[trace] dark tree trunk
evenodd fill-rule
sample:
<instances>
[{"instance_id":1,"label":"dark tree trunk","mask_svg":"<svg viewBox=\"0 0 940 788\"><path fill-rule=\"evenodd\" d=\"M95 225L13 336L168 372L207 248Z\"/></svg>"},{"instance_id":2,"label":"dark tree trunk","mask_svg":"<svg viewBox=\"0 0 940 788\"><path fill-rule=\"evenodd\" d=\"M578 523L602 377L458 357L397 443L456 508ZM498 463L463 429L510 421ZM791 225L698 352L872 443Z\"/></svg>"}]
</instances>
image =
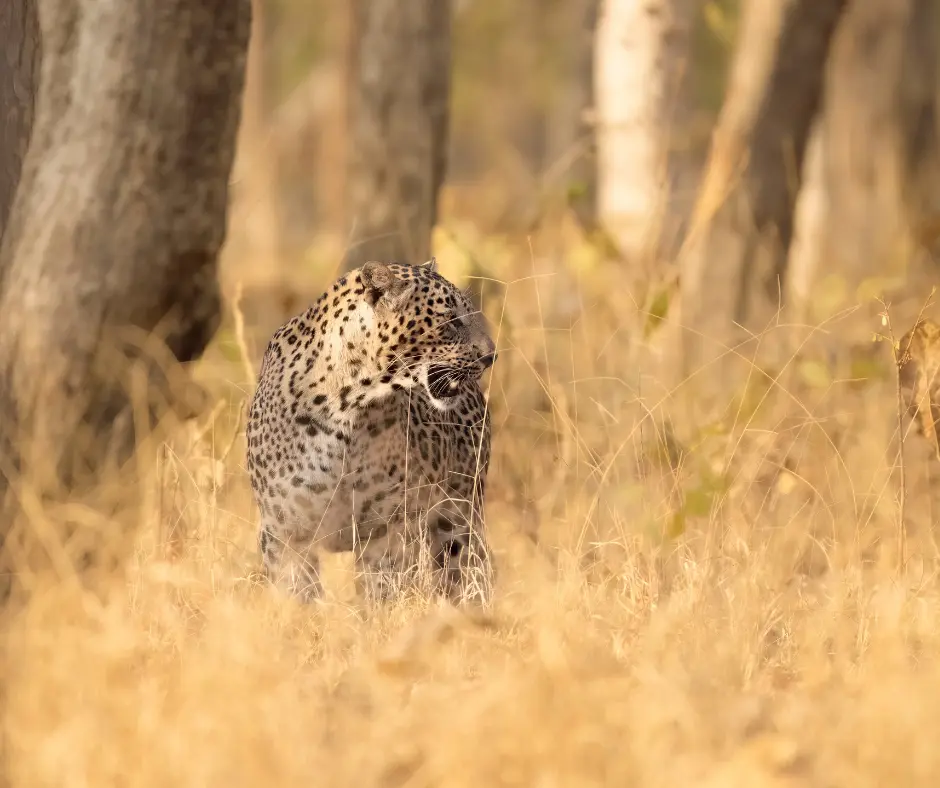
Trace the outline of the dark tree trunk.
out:
<instances>
[{"instance_id":1,"label":"dark tree trunk","mask_svg":"<svg viewBox=\"0 0 940 788\"><path fill-rule=\"evenodd\" d=\"M0 6L0 240L3 235L18 183L32 128L35 95L39 76L40 44L38 17L34 0L5 0Z\"/></svg>"},{"instance_id":2,"label":"dark tree trunk","mask_svg":"<svg viewBox=\"0 0 940 788\"><path fill-rule=\"evenodd\" d=\"M940 33L940 9L934 0L914 0L905 31L906 38L902 56L899 96L899 118L903 131L902 171L906 186L903 197L909 225L916 242L934 248L940 236L940 122L938 105L940 81L938 54L938 37Z\"/></svg>"},{"instance_id":3,"label":"dark tree trunk","mask_svg":"<svg viewBox=\"0 0 940 788\"><path fill-rule=\"evenodd\" d=\"M198 358L216 329L221 311L215 264L225 235L229 177L234 155L251 15L250 0L128 0L38 0L43 52L41 78L33 133L0 256L0 460L4 477L15 470L45 490L75 491L99 480L110 460L128 459L137 439L130 387L142 381L130 371L147 370L142 383L147 413L182 391L174 364Z\"/></svg>"},{"instance_id":4,"label":"dark tree trunk","mask_svg":"<svg viewBox=\"0 0 940 788\"><path fill-rule=\"evenodd\" d=\"M438 194L445 175L449 112L452 0L352 0L353 13L349 95L349 153L346 188L347 234L348 250L344 266L348 269L373 259L421 262L430 256L431 233L437 219Z\"/></svg>"},{"instance_id":5,"label":"dark tree trunk","mask_svg":"<svg viewBox=\"0 0 940 788\"><path fill-rule=\"evenodd\" d=\"M901 63L900 108L899 118L904 132L904 149L902 153L902 169L906 186L904 199L909 222L915 241L931 248L935 253L937 242L940 238L940 122L938 101L940 97L940 74L937 70L940 65L937 57L940 10L934 0L915 0L906 29L907 38Z\"/></svg>"},{"instance_id":6,"label":"dark tree trunk","mask_svg":"<svg viewBox=\"0 0 940 788\"><path fill-rule=\"evenodd\" d=\"M824 81L824 72L833 35L848 0L791 0L774 4L756 3L747 4L728 93L714 137L707 171L698 198L681 263L681 313L684 375L689 375L708 363L710 372L703 372L702 383L727 381L725 364L710 364L741 336L735 329L735 321L747 327L761 324L778 304L793 227L793 211L809 133L820 104Z\"/></svg>"},{"instance_id":7,"label":"dark tree trunk","mask_svg":"<svg viewBox=\"0 0 940 788\"><path fill-rule=\"evenodd\" d=\"M846 278L849 293L865 277L901 273L912 251L912 243L929 227L931 214L937 209L938 187L936 105L937 96L936 51L938 34L936 0L869 0L851 5L835 39L825 107L824 140L825 182L829 205L821 256L827 268L819 274L836 273Z\"/></svg>"}]
</instances>

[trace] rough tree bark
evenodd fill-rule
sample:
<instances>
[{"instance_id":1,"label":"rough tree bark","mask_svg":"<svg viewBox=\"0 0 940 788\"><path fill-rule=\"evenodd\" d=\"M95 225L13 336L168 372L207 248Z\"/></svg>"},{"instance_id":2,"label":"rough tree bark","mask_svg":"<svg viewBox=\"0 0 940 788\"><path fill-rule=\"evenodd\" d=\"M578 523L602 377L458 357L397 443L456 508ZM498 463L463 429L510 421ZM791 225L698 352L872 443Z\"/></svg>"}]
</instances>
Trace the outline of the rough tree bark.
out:
<instances>
[{"instance_id":1,"label":"rough tree bark","mask_svg":"<svg viewBox=\"0 0 940 788\"><path fill-rule=\"evenodd\" d=\"M681 160L670 155L675 131L683 128L688 111L686 81L692 21L699 0L603 0L598 24L595 63L598 163L598 218L629 259L642 258L671 233L667 216L672 204L672 184Z\"/></svg>"},{"instance_id":2,"label":"rough tree bark","mask_svg":"<svg viewBox=\"0 0 940 788\"><path fill-rule=\"evenodd\" d=\"M31 132L34 110L34 99L39 76L40 43L38 19L34 0L6 1L0 7L0 240L3 235L18 183Z\"/></svg>"},{"instance_id":3,"label":"rough tree bark","mask_svg":"<svg viewBox=\"0 0 940 788\"><path fill-rule=\"evenodd\" d=\"M347 270L371 259L417 262L430 257L431 233L437 219L438 194L445 175L449 110L452 0L353 0L352 42L350 55L349 130L346 200L348 252L344 264Z\"/></svg>"},{"instance_id":4,"label":"rough tree bark","mask_svg":"<svg viewBox=\"0 0 940 788\"><path fill-rule=\"evenodd\" d=\"M150 372L198 357L218 326L220 304L215 265L225 233L228 185L240 112L251 13L249 0L125 0L38 0L42 48L41 79L33 132L0 258L0 480L17 471L44 490L77 490L99 479L109 458L127 459L136 441L129 374L134 358ZM166 372L144 384L153 404L178 390Z\"/></svg>"},{"instance_id":5,"label":"rough tree bark","mask_svg":"<svg viewBox=\"0 0 940 788\"><path fill-rule=\"evenodd\" d=\"M740 336L734 325L757 326L777 307L792 233L794 208L810 131L822 97L825 68L833 35L848 0L779 0L746 4L728 91L714 135L706 174L701 187L681 261L681 285L682 373L687 376L700 370L700 404L707 405L713 386L727 382L727 363L711 363L720 358L731 360L725 349Z\"/></svg>"}]
</instances>

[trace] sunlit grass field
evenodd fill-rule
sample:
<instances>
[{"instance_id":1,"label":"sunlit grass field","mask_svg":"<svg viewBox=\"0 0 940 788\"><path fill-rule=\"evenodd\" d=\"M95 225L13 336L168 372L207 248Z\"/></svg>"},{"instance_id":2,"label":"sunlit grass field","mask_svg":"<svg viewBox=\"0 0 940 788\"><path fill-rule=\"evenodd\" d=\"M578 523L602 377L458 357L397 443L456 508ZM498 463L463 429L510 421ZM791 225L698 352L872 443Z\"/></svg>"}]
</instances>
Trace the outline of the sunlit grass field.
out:
<instances>
[{"instance_id":1,"label":"sunlit grass field","mask_svg":"<svg viewBox=\"0 0 940 788\"><path fill-rule=\"evenodd\" d=\"M228 249L223 280L229 299L225 325L197 370L215 405L165 447L163 466L145 498L133 560L99 594L82 592L74 574L60 567L57 582L37 581L8 626L5 725L10 784L17 786L832 786L936 786L940 770L940 596L931 486L932 452L920 436L906 437L906 543L899 557L900 494L893 369L868 305L835 309L836 318L813 326L774 324L763 335L764 344L794 340L797 350L769 369L743 356L752 373L724 416L705 423L684 419L680 390L664 376L663 298L560 220L521 238L482 237L455 221L439 231L435 249L444 275L481 289L501 355L487 381L494 426L494 457L488 481L487 520L501 575L491 609L459 611L413 596L374 612L357 604L346 555L328 560L324 604L304 609L280 597L260 580L253 506L244 472L243 410L266 339L279 322L317 295L333 276L336 251L313 251L308 259L259 263ZM921 305L899 299L895 320L903 324Z\"/></svg>"}]
</instances>

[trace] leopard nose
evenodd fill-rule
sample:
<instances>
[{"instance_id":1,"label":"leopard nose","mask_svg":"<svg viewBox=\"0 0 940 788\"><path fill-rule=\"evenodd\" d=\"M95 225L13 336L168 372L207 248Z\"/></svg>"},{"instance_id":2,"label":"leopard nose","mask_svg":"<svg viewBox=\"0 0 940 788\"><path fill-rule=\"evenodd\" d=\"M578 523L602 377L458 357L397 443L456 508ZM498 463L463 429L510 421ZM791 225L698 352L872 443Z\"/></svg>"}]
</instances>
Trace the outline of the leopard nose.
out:
<instances>
[{"instance_id":1,"label":"leopard nose","mask_svg":"<svg viewBox=\"0 0 940 788\"><path fill-rule=\"evenodd\" d=\"M490 368L495 362L497 358L498 354L495 350L493 352L485 355L480 358L480 363L486 368Z\"/></svg>"}]
</instances>

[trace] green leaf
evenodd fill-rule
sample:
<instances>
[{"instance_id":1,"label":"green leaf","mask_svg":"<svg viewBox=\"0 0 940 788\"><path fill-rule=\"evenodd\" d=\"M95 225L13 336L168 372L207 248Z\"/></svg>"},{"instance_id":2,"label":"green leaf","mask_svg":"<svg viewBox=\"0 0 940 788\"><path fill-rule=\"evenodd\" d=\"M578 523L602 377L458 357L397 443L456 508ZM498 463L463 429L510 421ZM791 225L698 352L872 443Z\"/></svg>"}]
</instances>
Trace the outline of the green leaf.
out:
<instances>
[{"instance_id":1,"label":"green leaf","mask_svg":"<svg viewBox=\"0 0 940 788\"><path fill-rule=\"evenodd\" d=\"M566 192L566 197L569 203L586 198L588 191L587 184L583 181L573 181L568 184Z\"/></svg>"},{"instance_id":2,"label":"green leaf","mask_svg":"<svg viewBox=\"0 0 940 788\"><path fill-rule=\"evenodd\" d=\"M851 361L849 372L850 378L857 381L876 380L882 380L887 378L886 370L883 364L874 359L866 358L856 358Z\"/></svg>"},{"instance_id":3,"label":"green leaf","mask_svg":"<svg viewBox=\"0 0 940 788\"><path fill-rule=\"evenodd\" d=\"M832 382L829 372L825 364L816 360L804 360L799 365L798 369L801 379L808 385L814 388L828 388Z\"/></svg>"},{"instance_id":4,"label":"green leaf","mask_svg":"<svg viewBox=\"0 0 940 788\"><path fill-rule=\"evenodd\" d=\"M666 537L673 539L677 538L685 532L686 528L686 514L682 509L674 513L667 524L666 533Z\"/></svg>"},{"instance_id":5,"label":"green leaf","mask_svg":"<svg viewBox=\"0 0 940 788\"><path fill-rule=\"evenodd\" d=\"M836 274L829 274L821 279L814 288L811 300L812 312L815 318L820 320L825 319L837 313L844 305L848 298L847 286L845 278Z\"/></svg>"},{"instance_id":6,"label":"green leaf","mask_svg":"<svg viewBox=\"0 0 940 788\"><path fill-rule=\"evenodd\" d=\"M667 288L661 288L654 296L650 305L644 327L644 338L648 338L656 328L667 316L670 304L670 290Z\"/></svg>"},{"instance_id":7,"label":"green leaf","mask_svg":"<svg viewBox=\"0 0 940 788\"><path fill-rule=\"evenodd\" d=\"M866 278L861 281L856 289L856 297L859 302L865 302L879 299L891 291L896 289L904 284L904 278L896 276L875 276Z\"/></svg>"},{"instance_id":8,"label":"green leaf","mask_svg":"<svg viewBox=\"0 0 940 788\"><path fill-rule=\"evenodd\" d=\"M706 4L703 9L703 18L708 29L717 37L729 42L734 40L735 24L721 4L713 1Z\"/></svg>"},{"instance_id":9,"label":"green leaf","mask_svg":"<svg viewBox=\"0 0 940 788\"><path fill-rule=\"evenodd\" d=\"M685 497L682 510L685 515L695 517L705 517L710 513L714 498L714 492L708 489L703 485L688 492Z\"/></svg>"}]
</instances>

